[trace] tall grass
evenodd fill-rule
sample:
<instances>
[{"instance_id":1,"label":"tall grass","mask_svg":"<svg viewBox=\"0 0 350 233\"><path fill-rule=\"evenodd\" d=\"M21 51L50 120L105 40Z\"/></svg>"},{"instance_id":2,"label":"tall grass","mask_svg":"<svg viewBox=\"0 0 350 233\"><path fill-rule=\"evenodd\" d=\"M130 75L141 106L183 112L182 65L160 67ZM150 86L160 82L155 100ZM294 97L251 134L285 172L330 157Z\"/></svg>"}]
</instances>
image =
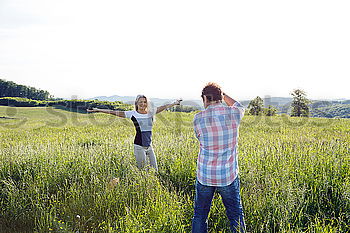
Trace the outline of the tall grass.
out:
<instances>
[{"instance_id":1,"label":"tall grass","mask_svg":"<svg viewBox=\"0 0 350 233\"><path fill-rule=\"evenodd\" d=\"M191 219L193 212L193 203L198 143L193 133L192 124L193 114L185 113L162 113L157 116L153 133L153 143L159 166L158 174L153 169L137 170L132 148L134 129L131 121L101 114L84 114L68 112L56 109L34 108L16 108L0 107L0 232L190 232ZM240 129L239 150L239 157L242 198L248 232L350 232L350 120L308 119L295 119L286 117L258 118L245 116ZM209 219L210 232L229 232L229 226L220 197L216 194ZM109 185L109 180L117 176L120 180L113 189Z\"/></svg>"}]
</instances>

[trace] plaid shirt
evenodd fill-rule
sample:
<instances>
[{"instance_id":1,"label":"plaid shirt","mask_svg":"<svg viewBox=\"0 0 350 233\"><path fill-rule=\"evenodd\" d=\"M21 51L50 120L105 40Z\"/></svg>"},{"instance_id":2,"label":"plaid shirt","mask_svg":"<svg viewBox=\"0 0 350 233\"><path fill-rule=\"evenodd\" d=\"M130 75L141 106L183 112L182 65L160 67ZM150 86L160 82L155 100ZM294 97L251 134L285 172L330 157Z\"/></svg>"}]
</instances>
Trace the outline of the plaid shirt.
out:
<instances>
[{"instance_id":1,"label":"plaid shirt","mask_svg":"<svg viewBox=\"0 0 350 233\"><path fill-rule=\"evenodd\" d=\"M207 109L195 115L194 120L194 131L200 143L200 150L197 162L197 179L201 184L209 186L226 186L231 184L238 175L237 146L239 124L244 114L244 108L238 101L232 106L226 106L221 103L211 105L207 107Z\"/></svg>"}]
</instances>

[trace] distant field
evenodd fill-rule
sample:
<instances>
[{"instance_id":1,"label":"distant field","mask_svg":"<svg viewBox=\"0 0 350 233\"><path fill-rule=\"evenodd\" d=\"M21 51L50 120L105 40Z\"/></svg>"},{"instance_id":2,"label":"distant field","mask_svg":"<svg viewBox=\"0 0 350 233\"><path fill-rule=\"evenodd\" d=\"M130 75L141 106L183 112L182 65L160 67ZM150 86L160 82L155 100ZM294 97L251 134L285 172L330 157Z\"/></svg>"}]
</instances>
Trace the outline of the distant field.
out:
<instances>
[{"instance_id":1,"label":"distant field","mask_svg":"<svg viewBox=\"0 0 350 233\"><path fill-rule=\"evenodd\" d=\"M177 113L165 112L157 115L153 135L153 143L159 166L159 174L152 171L141 171L136 168L132 145L135 132L131 121L104 114L82 114L51 108L13 108L0 106L0 232L189 232L193 210L193 200L198 143L193 132L192 125L193 113ZM245 116L240 129L239 150L239 157L242 198L248 232L350 232L350 119L290 118L286 116L278 116L270 118ZM209 219L210 232L228 232L229 226L220 197L215 197ZM119 178L119 182L113 189L108 186L109 181L115 177Z\"/></svg>"}]
</instances>

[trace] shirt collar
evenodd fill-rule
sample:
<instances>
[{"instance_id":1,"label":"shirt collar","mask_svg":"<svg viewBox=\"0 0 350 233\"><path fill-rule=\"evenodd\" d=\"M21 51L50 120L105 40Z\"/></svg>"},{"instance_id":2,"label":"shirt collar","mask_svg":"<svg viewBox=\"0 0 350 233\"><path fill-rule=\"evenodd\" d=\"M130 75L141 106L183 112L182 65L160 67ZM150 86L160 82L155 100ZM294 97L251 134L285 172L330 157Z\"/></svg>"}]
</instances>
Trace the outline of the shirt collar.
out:
<instances>
[{"instance_id":1,"label":"shirt collar","mask_svg":"<svg viewBox=\"0 0 350 233\"><path fill-rule=\"evenodd\" d=\"M218 107L224 106L223 105L220 101L219 103L215 103L210 105L205 109L208 109Z\"/></svg>"}]
</instances>

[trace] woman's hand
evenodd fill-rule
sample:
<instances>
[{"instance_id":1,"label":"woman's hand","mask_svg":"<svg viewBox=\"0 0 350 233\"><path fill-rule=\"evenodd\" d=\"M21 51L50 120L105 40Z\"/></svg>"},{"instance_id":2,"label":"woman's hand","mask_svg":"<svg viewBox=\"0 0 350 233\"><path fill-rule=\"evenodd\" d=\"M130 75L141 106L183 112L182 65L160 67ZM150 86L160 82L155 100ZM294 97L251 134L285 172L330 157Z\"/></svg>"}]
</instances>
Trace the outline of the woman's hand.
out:
<instances>
[{"instance_id":1,"label":"woman's hand","mask_svg":"<svg viewBox=\"0 0 350 233\"><path fill-rule=\"evenodd\" d=\"M168 108L172 107L176 105L180 105L180 103L182 100L183 99L179 99L174 102L173 103L164 105L157 108L156 113L156 114L161 112Z\"/></svg>"},{"instance_id":2,"label":"woman's hand","mask_svg":"<svg viewBox=\"0 0 350 233\"><path fill-rule=\"evenodd\" d=\"M176 105L180 105L181 101L184 101L181 99L176 100L173 104Z\"/></svg>"}]
</instances>

